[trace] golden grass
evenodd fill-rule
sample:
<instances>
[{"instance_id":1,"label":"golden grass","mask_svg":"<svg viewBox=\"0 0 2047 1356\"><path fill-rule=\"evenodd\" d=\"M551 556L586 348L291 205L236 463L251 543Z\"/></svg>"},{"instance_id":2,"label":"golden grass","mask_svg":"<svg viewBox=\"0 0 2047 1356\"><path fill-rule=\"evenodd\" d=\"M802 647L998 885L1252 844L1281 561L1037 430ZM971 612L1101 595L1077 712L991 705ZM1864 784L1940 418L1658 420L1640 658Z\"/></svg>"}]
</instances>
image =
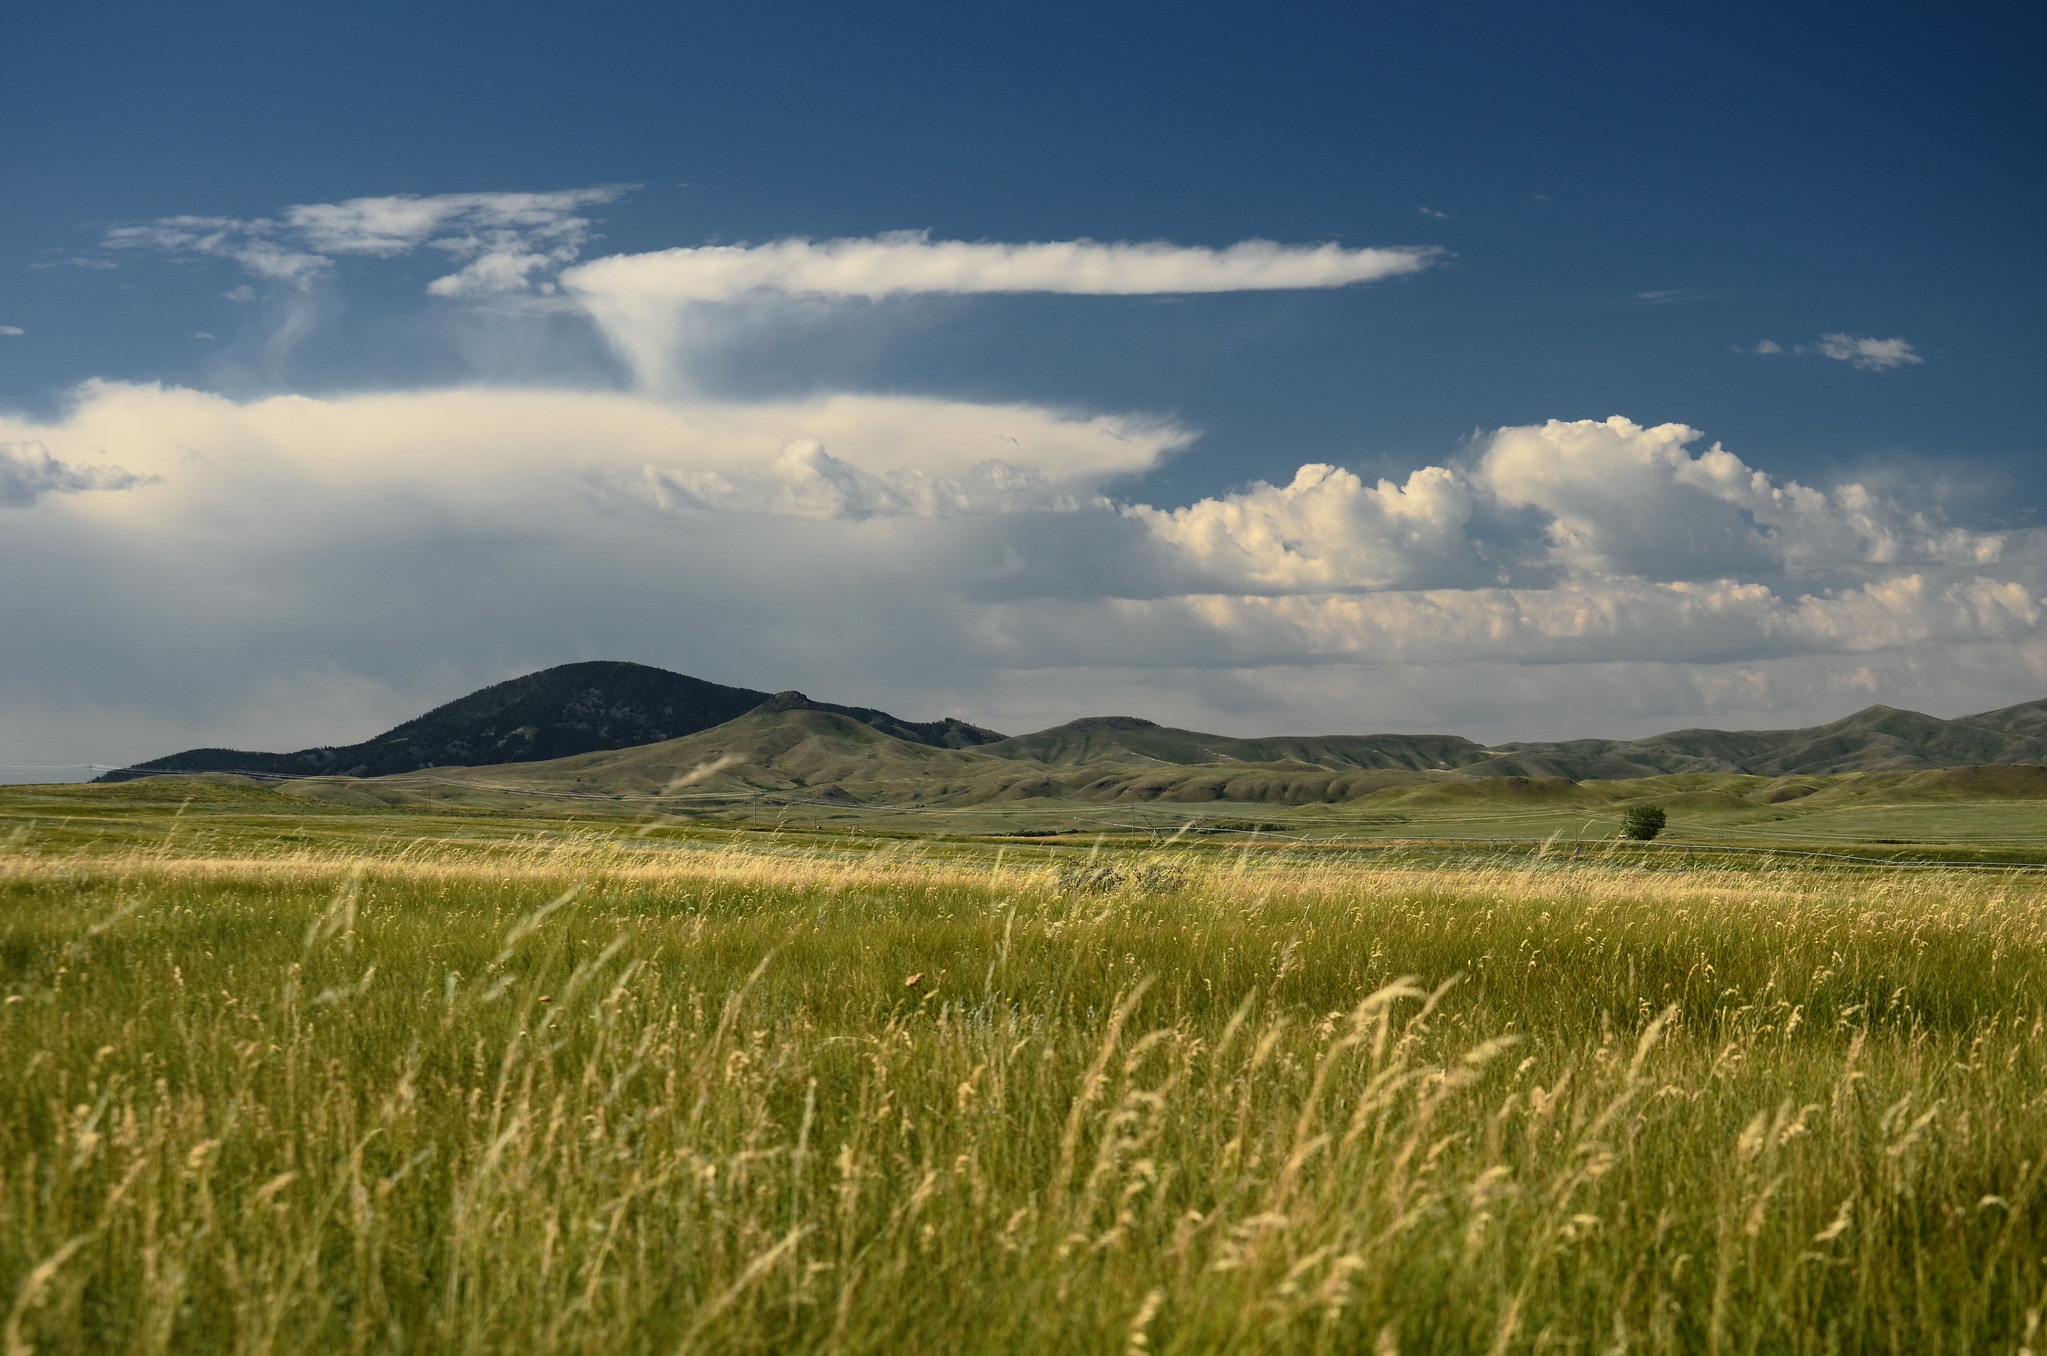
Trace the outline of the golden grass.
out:
<instances>
[{"instance_id":1,"label":"golden grass","mask_svg":"<svg viewBox=\"0 0 2047 1356\"><path fill-rule=\"evenodd\" d=\"M904 1351L2007 1351L2034 1340L2046 1281L2040 1175L2047 1166L2047 899L2029 878L1772 870L1650 871L1560 861L1435 870L1257 856L1193 858L1188 888L1170 893L1059 891L1046 856L715 849L593 834L561 842L384 844L347 852L264 848L0 857L0 1350Z\"/></svg>"}]
</instances>

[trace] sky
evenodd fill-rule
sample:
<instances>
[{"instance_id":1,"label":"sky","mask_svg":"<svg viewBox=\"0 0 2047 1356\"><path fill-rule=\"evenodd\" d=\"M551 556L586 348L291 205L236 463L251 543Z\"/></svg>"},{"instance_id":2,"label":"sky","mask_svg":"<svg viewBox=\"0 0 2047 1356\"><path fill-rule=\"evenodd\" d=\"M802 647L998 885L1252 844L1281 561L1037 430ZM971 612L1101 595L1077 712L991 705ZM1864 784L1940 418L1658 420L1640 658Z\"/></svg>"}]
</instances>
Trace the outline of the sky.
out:
<instances>
[{"instance_id":1,"label":"sky","mask_svg":"<svg viewBox=\"0 0 2047 1356\"><path fill-rule=\"evenodd\" d=\"M240 4L7 6L0 34L0 777L68 776L198 745L276 749L358 740L478 686L563 661L628 658L723 682L1020 731L1111 712L1232 734L1442 731L1493 741L1810 724L1880 702L1952 716L2047 696L2047 439L2041 432L2046 17L2013 5L1108 5Z\"/></svg>"}]
</instances>

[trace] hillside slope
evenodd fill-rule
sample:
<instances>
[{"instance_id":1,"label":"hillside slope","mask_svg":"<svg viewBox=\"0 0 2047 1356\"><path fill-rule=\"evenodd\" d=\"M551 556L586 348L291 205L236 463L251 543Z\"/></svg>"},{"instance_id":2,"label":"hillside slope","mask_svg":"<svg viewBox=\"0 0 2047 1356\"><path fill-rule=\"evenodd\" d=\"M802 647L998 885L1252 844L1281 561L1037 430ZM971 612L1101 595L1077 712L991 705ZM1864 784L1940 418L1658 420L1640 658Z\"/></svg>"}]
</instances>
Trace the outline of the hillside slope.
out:
<instances>
[{"instance_id":1,"label":"hillside slope","mask_svg":"<svg viewBox=\"0 0 2047 1356\"><path fill-rule=\"evenodd\" d=\"M1291 764L1335 770L1392 769L1423 770L1457 768L1486 759L1490 751L1472 741L1451 735L1281 736L1261 738L1236 738L1165 727L1134 716L1088 717L1040 732L1008 738L982 747L985 754L1051 765L1114 763L1177 765L1222 764Z\"/></svg>"},{"instance_id":2,"label":"hillside slope","mask_svg":"<svg viewBox=\"0 0 2047 1356\"><path fill-rule=\"evenodd\" d=\"M441 768L389 780L422 791L429 776L443 799L465 786L481 791L529 791L539 795L676 796L683 802L730 795L863 804L973 805L1034 800L1144 802L1310 804L1343 802L1386 787L1409 785L1452 774L1399 768L1326 767L1299 761L1182 764L1107 756L1084 762L1041 763L995 753L1000 745L955 749L911 742L839 713L807 706L770 703L718 727L661 743L541 762L470 768ZM325 795L317 785L307 785L305 794Z\"/></svg>"}]
</instances>

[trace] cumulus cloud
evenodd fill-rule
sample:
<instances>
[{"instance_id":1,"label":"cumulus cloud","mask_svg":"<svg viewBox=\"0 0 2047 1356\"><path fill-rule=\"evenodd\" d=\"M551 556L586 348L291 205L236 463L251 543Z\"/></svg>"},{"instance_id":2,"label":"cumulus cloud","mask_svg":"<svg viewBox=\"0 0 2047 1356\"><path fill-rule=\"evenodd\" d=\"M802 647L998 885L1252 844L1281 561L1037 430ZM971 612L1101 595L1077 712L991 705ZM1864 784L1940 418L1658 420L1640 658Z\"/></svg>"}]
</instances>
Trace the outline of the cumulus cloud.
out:
<instances>
[{"instance_id":1,"label":"cumulus cloud","mask_svg":"<svg viewBox=\"0 0 2047 1356\"><path fill-rule=\"evenodd\" d=\"M1473 481L1504 509L1533 509L1543 516L1550 561L1570 571L1668 580L1755 576L1781 570L1794 573L1914 562L1980 564L1996 559L2001 538L1953 529L1850 484L1828 493L1755 470L1716 443L1694 456L1687 448L1704 435L1677 423L1645 428L1616 416L1602 421L1550 421L1544 425L1500 430L1486 442Z\"/></svg>"},{"instance_id":2,"label":"cumulus cloud","mask_svg":"<svg viewBox=\"0 0 2047 1356\"><path fill-rule=\"evenodd\" d=\"M11 325L0 325L0 337L18 337L25 334L24 328Z\"/></svg>"},{"instance_id":3,"label":"cumulus cloud","mask_svg":"<svg viewBox=\"0 0 2047 1356\"><path fill-rule=\"evenodd\" d=\"M1658 582L1828 577L1875 567L1987 565L1997 560L2004 538L1944 525L1851 483L1828 492L1770 477L1716 444L1695 454L1688 449L1703 435L1681 424L1644 427L1619 417L1506 428L1479 443L1469 465L1422 467L1399 486L1385 479L1370 487L1352 472L1320 464L1303 467L1289 486L1263 484L1166 512L1141 505L1125 510L1189 563L1196 577L1228 589L1262 593L1351 592L1600 577Z\"/></svg>"},{"instance_id":4,"label":"cumulus cloud","mask_svg":"<svg viewBox=\"0 0 2047 1356\"><path fill-rule=\"evenodd\" d=\"M1873 371L1889 371L1902 366L1919 364L1924 361L1911 344L1902 338L1880 339L1843 333L1830 333L1822 336L1817 346L1818 352L1829 358L1850 363L1853 367Z\"/></svg>"},{"instance_id":5,"label":"cumulus cloud","mask_svg":"<svg viewBox=\"0 0 2047 1356\"><path fill-rule=\"evenodd\" d=\"M1854 486L1806 487L1756 469L1687 428L1607 419L1500 429L1445 464L1374 482L1328 464L1176 508L1114 502L1121 486L1189 442L1187 429L1157 420L915 398L839 395L776 405L667 400L641 394L472 389L236 401L194 390L98 383L51 421L0 418L0 494L18 507L0 541L0 577L40 582L0 593L0 730L13 761L117 760L205 742L247 746L359 737L482 682L569 658L630 657L717 679L1023 727L1114 705L1226 729L1464 728L1511 690L1523 715L1492 726L1501 736L1563 733L1542 712L1634 709L1647 674L1666 709L1757 710L1900 696L1964 655L1988 706L2047 681L2047 550L2037 533L1973 534Z\"/></svg>"},{"instance_id":6,"label":"cumulus cloud","mask_svg":"<svg viewBox=\"0 0 2047 1356\"><path fill-rule=\"evenodd\" d=\"M1400 485L1383 479L1370 487L1353 472L1324 464L1309 464L1285 487L1258 482L1243 491L1168 511L1137 504L1125 512L1149 526L1156 538L1197 564L1199 576L1248 591L1292 592L1410 587L1484 575L1465 528L1473 513L1474 493L1468 479L1442 467L1422 468Z\"/></svg>"},{"instance_id":7,"label":"cumulus cloud","mask_svg":"<svg viewBox=\"0 0 2047 1356\"><path fill-rule=\"evenodd\" d=\"M174 216L114 228L103 235L102 246L114 250L139 250L230 259L256 278L303 288L327 271L341 255L391 258L431 247L462 263L462 268L428 284L434 295L457 296L524 291L536 286L535 274L572 263L593 235L585 209L617 200L626 190L621 185L552 192L395 195L289 206L276 218ZM227 293L230 300L252 300L254 292L245 285Z\"/></svg>"}]
</instances>

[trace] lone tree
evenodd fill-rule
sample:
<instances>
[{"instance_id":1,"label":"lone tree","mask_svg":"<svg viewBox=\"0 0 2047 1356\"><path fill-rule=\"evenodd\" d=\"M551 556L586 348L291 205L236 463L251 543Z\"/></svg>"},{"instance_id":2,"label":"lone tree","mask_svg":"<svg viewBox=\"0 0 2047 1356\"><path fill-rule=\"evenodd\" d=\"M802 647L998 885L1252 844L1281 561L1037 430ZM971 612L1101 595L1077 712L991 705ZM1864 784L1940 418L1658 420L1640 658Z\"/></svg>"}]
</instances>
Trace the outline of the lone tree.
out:
<instances>
[{"instance_id":1,"label":"lone tree","mask_svg":"<svg viewBox=\"0 0 2047 1356\"><path fill-rule=\"evenodd\" d=\"M1630 806L1624 813L1621 832L1624 838L1645 842L1653 840L1664 830L1667 820L1665 809L1657 804Z\"/></svg>"}]
</instances>

